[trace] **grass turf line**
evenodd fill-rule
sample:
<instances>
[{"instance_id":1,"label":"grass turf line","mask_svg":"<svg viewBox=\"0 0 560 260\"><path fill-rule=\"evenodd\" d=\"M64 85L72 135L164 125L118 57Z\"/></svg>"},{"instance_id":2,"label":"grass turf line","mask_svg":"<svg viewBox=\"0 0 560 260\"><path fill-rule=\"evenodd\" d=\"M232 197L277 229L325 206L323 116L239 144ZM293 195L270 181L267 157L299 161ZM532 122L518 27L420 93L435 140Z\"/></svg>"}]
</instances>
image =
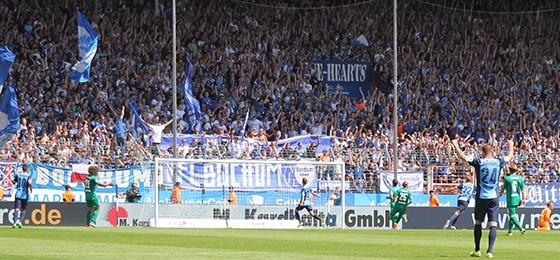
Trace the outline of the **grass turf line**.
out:
<instances>
[{"instance_id":1,"label":"grass turf line","mask_svg":"<svg viewBox=\"0 0 560 260\"><path fill-rule=\"evenodd\" d=\"M265 258L278 259L367 259L467 259L469 251L473 249L472 230L401 230L397 231L381 230L304 229L298 230L230 229L163 229L141 228L103 228L93 229L62 227L28 227L13 230L9 227L0 227L0 259L121 259L125 257L139 257L143 259L160 259L168 257L176 257L192 259L261 259ZM513 237L505 237L505 231L500 231L494 250L494 257L501 259L544 259L560 253L557 243L558 232L542 232L528 231L524 237L515 232ZM487 230L484 230L481 246L484 253L487 246Z\"/></svg>"}]
</instances>

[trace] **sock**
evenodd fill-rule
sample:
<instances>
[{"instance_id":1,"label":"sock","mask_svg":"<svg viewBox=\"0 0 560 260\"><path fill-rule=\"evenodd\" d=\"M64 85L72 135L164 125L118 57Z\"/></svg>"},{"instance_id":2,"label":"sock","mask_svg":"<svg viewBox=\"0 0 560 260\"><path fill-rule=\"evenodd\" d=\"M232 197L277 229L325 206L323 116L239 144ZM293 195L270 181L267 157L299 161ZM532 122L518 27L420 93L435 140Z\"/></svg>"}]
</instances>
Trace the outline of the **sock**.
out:
<instances>
[{"instance_id":1,"label":"sock","mask_svg":"<svg viewBox=\"0 0 560 260\"><path fill-rule=\"evenodd\" d=\"M400 221L402 217L402 215L399 211L399 213L395 214L394 220L393 222L394 224L398 224Z\"/></svg>"},{"instance_id":2,"label":"sock","mask_svg":"<svg viewBox=\"0 0 560 260\"><path fill-rule=\"evenodd\" d=\"M314 218L320 221L322 220L318 217L318 216L314 214L313 217Z\"/></svg>"},{"instance_id":3,"label":"sock","mask_svg":"<svg viewBox=\"0 0 560 260\"><path fill-rule=\"evenodd\" d=\"M86 219L86 225L90 225L92 216L92 212L88 211L87 210Z\"/></svg>"},{"instance_id":4,"label":"sock","mask_svg":"<svg viewBox=\"0 0 560 260\"><path fill-rule=\"evenodd\" d=\"M19 212L19 210L14 210L13 215L13 222L15 225L18 221L19 217L18 218Z\"/></svg>"},{"instance_id":5,"label":"sock","mask_svg":"<svg viewBox=\"0 0 560 260\"><path fill-rule=\"evenodd\" d=\"M458 214L456 213L454 213L449 220L451 224L451 226L455 226L455 224L458 218Z\"/></svg>"},{"instance_id":6,"label":"sock","mask_svg":"<svg viewBox=\"0 0 560 260\"><path fill-rule=\"evenodd\" d=\"M91 223L96 224L96 221L99 211L98 209L95 209L92 214L91 219Z\"/></svg>"},{"instance_id":7,"label":"sock","mask_svg":"<svg viewBox=\"0 0 560 260\"><path fill-rule=\"evenodd\" d=\"M480 225L475 225L474 228L474 233L475 247L475 251L480 251L480 242L482 235L482 226Z\"/></svg>"},{"instance_id":8,"label":"sock","mask_svg":"<svg viewBox=\"0 0 560 260\"><path fill-rule=\"evenodd\" d=\"M512 217L510 217L510 231L508 232L512 232L513 228L513 225L515 225L521 232L523 229L518 219L517 215L516 215Z\"/></svg>"},{"instance_id":9,"label":"sock","mask_svg":"<svg viewBox=\"0 0 560 260\"><path fill-rule=\"evenodd\" d=\"M297 213L296 211L295 216L295 218L299 221L297 222L301 222L300 216L298 211Z\"/></svg>"},{"instance_id":10,"label":"sock","mask_svg":"<svg viewBox=\"0 0 560 260\"><path fill-rule=\"evenodd\" d=\"M495 226L491 226L490 228L489 237L489 241L487 253L492 253L495 240L496 240L497 232L497 227Z\"/></svg>"},{"instance_id":11,"label":"sock","mask_svg":"<svg viewBox=\"0 0 560 260\"><path fill-rule=\"evenodd\" d=\"M26 209L23 209L20 214L20 219L19 217L20 223L24 223L24 219L26 214Z\"/></svg>"}]
</instances>

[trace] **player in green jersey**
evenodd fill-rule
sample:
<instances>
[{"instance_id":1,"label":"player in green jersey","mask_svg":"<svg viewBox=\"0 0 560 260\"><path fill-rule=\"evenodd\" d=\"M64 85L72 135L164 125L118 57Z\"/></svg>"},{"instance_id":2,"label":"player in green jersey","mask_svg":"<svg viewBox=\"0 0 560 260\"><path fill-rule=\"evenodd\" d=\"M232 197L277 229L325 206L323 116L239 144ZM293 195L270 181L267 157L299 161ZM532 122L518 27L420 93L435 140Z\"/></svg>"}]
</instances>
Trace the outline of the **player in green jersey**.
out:
<instances>
[{"instance_id":1,"label":"player in green jersey","mask_svg":"<svg viewBox=\"0 0 560 260\"><path fill-rule=\"evenodd\" d=\"M391 218L393 222L393 229L397 229L398 224L403 216L407 213L406 212L408 205L412 203L412 192L408 190L408 182L404 181L402 185L403 186L400 190L399 188L394 205L392 208L391 213Z\"/></svg>"},{"instance_id":2,"label":"player in green jersey","mask_svg":"<svg viewBox=\"0 0 560 260\"><path fill-rule=\"evenodd\" d=\"M507 208L510 219L509 222L509 227L507 235L512 237L512 233L514 226L516 227L524 234L526 230L522 227L518 219L517 212L517 207L525 205L525 200L526 194L524 181L522 177L516 174L518 170L517 166L515 164L511 164L508 168L508 173L504 180L501 190L501 194L506 193Z\"/></svg>"},{"instance_id":3,"label":"player in green jersey","mask_svg":"<svg viewBox=\"0 0 560 260\"><path fill-rule=\"evenodd\" d=\"M398 181L397 179L393 179L392 183L392 187L391 187L389 196L390 202L390 209L392 210L395 203L397 199L398 193L400 188L398 185ZM402 219L406 222L404 223L408 222L408 219L407 214L403 214L405 215L402 215Z\"/></svg>"},{"instance_id":4,"label":"player in green jersey","mask_svg":"<svg viewBox=\"0 0 560 260\"><path fill-rule=\"evenodd\" d=\"M104 187L113 186L113 183L104 184L99 182L98 173L100 169L96 166L89 166L88 171L89 175L87 176L84 184L85 186L85 191L87 207L87 218L86 227L91 228L95 227L100 205L97 196L96 192L97 186Z\"/></svg>"}]
</instances>

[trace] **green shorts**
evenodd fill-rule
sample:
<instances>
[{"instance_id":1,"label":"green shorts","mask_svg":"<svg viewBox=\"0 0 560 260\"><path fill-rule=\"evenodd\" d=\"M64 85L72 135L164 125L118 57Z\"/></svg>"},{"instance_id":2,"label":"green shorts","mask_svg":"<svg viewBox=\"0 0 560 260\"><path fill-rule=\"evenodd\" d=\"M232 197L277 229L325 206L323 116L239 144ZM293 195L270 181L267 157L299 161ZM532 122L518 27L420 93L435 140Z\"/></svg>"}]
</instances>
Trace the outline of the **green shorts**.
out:
<instances>
[{"instance_id":1,"label":"green shorts","mask_svg":"<svg viewBox=\"0 0 560 260\"><path fill-rule=\"evenodd\" d=\"M513 215L517 214L517 206L513 207L507 207L507 208L508 213L510 216Z\"/></svg>"},{"instance_id":2,"label":"green shorts","mask_svg":"<svg viewBox=\"0 0 560 260\"><path fill-rule=\"evenodd\" d=\"M91 199L86 199L87 207L98 207L100 206L99 201L97 197L95 197Z\"/></svg>"}]
</instances>

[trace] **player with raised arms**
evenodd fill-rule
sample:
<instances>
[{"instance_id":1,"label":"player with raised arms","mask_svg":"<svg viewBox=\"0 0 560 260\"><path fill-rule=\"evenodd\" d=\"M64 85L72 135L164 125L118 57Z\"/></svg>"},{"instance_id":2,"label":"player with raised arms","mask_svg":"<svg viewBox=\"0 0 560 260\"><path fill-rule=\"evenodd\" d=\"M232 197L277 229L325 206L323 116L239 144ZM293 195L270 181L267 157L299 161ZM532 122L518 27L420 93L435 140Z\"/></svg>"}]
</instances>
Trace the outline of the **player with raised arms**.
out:
<instances>
[{"instance_id":1,"label":"player with raised arms","mask_svg":"<svg viewBox=\"0 0 560 260\"><path fill-rule=\"evenodd\" d=\"M295 211L295 216L299 223L298 222L298 227L304 226L300 216L299 211L305 208L310 215L310 216L320 221L320 224L322 227L325 226L325 220L318 217L313 211L311 204L311 200L312 196L320 197L320 195L312 191L311 192L311 188L307 186L308 179L304 178L303 177L302 182L301 197L300 202L296 208Z\"/></svg>"},{"instance_id":2,"label":"player with raised arms","mask_svg":"<svg viewBox=\"0 0 560 260\"><path fill-rule=\"evenodd\" d=\"M489 235L489 239L487 253L487 258L493 258L493 248L497 233L497 225L499 205L499 179L501 170L514 154L513 140L507 140L508 148L508 155L502 158L493 158L493 146L485 143L482 147L482 158L478 159L468 158L460 148L457 139L453 139L452 143L459 158L475 168L475 174L477 182L475 200L475 219L474 232L475 250L469 253L472 257L481 257L480 246L480 242L482 235L482 223L486 215L488 219L488 225L490 230Z\"/></svg>"}]
</instances>

